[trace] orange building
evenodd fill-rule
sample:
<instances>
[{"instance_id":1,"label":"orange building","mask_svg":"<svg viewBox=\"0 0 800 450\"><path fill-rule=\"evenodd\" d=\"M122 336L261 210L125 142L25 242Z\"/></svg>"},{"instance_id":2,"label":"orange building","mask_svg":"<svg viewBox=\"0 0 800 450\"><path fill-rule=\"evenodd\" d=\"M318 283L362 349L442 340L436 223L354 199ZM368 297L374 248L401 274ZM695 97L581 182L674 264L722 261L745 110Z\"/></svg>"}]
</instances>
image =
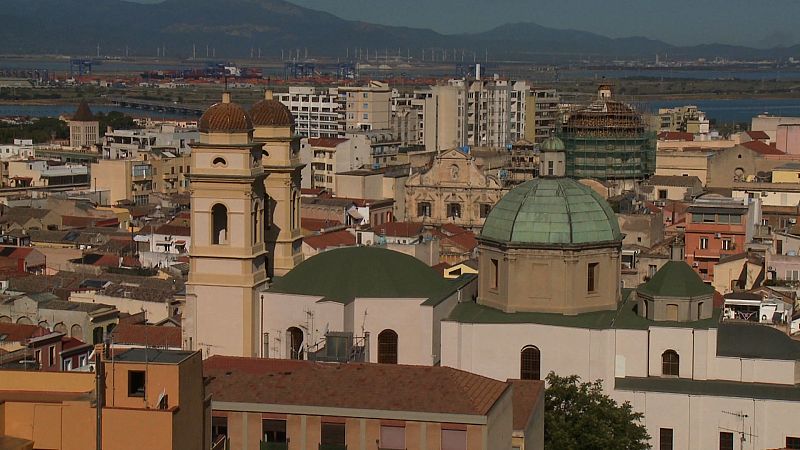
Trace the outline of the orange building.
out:
<instances>
[{"instance_id":1,"label":"orange building","mask_svg":"<svg viewBox=\"0 0 800 450\"><path fill-rule=\"evenodd\" d=\"M206 401L200 352L172 351L149 349L130 349L103 360L102 419L102 450L169 449L202 450L209 448L210 403ZM96 448L97 415L95 406L97 402L96 375L89 372L48 372L0 371L0 449L45 449L82 450Z\"/></svg>"},{"instance_id":2,"label":"orange building","mask_svg":"<svg viewBox=\"0 0 800 450\"><path fill-rule=\"evenodd\" d=\"M544 405L543 382L528 380L503 382L452 368L388 364L322 363L308 361L228 357L215 355L204 361L212 407L212 431L215 447L236 450L280 449L285 450L351 449L384 450L490 450L513 447L528 450L543 449L543 421Z\"/></svg>"},{"instance_id":3,"label":"orange building","mask_svg":"<svg viewBox=\"0 0 800 450\"><path fill-rule=\"evenodd\" d=\"M713 274L714 266L719 262L720 257L744 252L746 240L747 228L748 206L740 200L729 198L714 194L710 194L699 198L688 207L688 215L685 227L685 260L699 274L703 281L709 283L713 281Z\"/></svg>"}]
</instances>

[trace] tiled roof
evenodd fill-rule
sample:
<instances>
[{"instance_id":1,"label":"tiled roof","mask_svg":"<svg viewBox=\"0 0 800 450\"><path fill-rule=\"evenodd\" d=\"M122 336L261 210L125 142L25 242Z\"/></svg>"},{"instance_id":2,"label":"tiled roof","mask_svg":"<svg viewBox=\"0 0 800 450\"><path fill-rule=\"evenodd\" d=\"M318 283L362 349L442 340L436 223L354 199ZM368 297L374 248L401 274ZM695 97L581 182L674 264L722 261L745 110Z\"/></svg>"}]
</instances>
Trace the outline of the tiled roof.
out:
<instances>
[{"instance_id":1,"label":"tiled roof","mask_svg":"<svg viewBox=\"0 0 800 450\"><path fill-rule=\"evenodd\" d=\"M81 101L78 106L77 110L72 116L71 120L81 122L91 122L97 120L92 113L87 102L85 101Z\"/></svg>"},{"instance_id":2,"label":"tiled roof","mask_svg":"<svg viewBox=\"0 0 800 450\"><path fill-rule=\"evenodd\" d=\"M277 100L272 98L271 92L266 92L265 99L258 102L252 106L249 112L251 118L254 126L263 126L290 127L294 125L295 121L290 111L284 104Z\"/></svg>"},{"instance_id":3,"label":"tiled roof","mask_svg":"<svg viewBox=\"0 0 800 450\"><path fill-rule=\"evenodd\" d=\"M509 387L506 383L447 367L352 363L348 364L320 363L306 361L227 357L215 355L204 361L204 374L210 378L208 389L214 402L234 402L392 411L477 415L486 415Z\"/></svg>"},{"instance_id":4,"label":"tiled roof","mask_svg":"<svg viewBox=\"0 0 800 450\"><path fill-rule=\"evenodd\" d=\"M712 295L714 291L713 287L703 282L694 270L685 261L669 261L657 271L649 281L639 286L636 291L650 296L657 297L695 297L699 296Z\"/></svg>"},{"instance_id":5,"label":"tiled roof","mask_svg":"<svg viewBox=\"0 0 800 450\"><path fill-rule=\"evenodd\" d=\"M757 140L741 143L741 146L758 153L762 155L784 155L785 153L777 149L776 147Z\"/></svg>"},{"instance_id":6,"label":"tiled roof","mask_svg":"<svg viewBox=\"0 0 800 450\"><path fill-rule=\"evenodd\" d=\"M23 342L30 338L34 337L43 336L49 333L45 328L35 325L29 325L19 324L0 322L0 342Z\"/></svg>"},{"instance_id":7,"label":"tiled roof","mask_svg":"<svg viewBox=\"0 0 800 450\"><path fill-rule=\"evenodd\" d=\"M643 184L654 186L664 186L687 187L694 187L703 185L702 184L697 176L681 176L659 175L653 175Z\"/></svg>"},{"instance_id":8,"label":"tiled roof","mask_svg":"<svg viewBox=\"0 0 800 450\"><path fill-rule=\"evenodd\" d=\"M246 132L252 130L253 125L249 116L240 106L234 103L230 103L228 99L224 99L223 102L214 104L206 110L199 120L198 125L199 131L204 133L213 132L229 133Z\"/></svg>"},{"instance_id":9,"label":"tiled roof","mask_svg":"<svg viewBox=\"0 0 800 450\"><path fill-rule=\"evenodd\" d=\"M751 139L756 140L769 140L770 138L768 134L765 132L760 130L758 131L747 131L746 133Z\"/></svg>"},{"instance_id":10,"label":"tiled roof","mask_svg":"<svg viewBox=\"0 0 800 450\"><path fill-rule=\"evenodd\" d=\"M133 324L120 324L113 329L112 338L113 342L117 344L128 344L155 347L182 348L181 327L173 327Z\"/></svg>"},{"instance_id":11,"label":"tiled roof","mask_svg":"<svg viewBox=\"0 0 800 450\"><path fill-rule=\"evenodd\" d=\"M668 131L666 132L662 132L658 134L658 139L664 141L681 141L690 142L694 141L694 135L690 133L684 132Z\"/></svg>"},{"instance_id":12,"label":"tiled roof","mask_svg":"<svg viewBox=\"0 0 800 450\"><path fill-rule=\"evenodd\" d=\"M339 220L324 219L305 218L301 218L301 228L310 231L314 232L329 228L337 227L343 225Z\"/></svg>"},{"instance_id":13,"label":"tiled roof","mask_svg":"<svg viewBox=\"0 0 800 450\"><path fill-rule=\"evenodd\" d=\"M342 138L308 138L308 144L314 147L333 148L343 143L348 141L348 139Z\"/></svg>"},{"instance_id":14,"label":"tiled roof","mask_svg":"<svg viewBox=\"0 0 800 450\"><path fill-rule=\"evenodd\" d=\"M520 430L525 430L530 422L531 416L535 413L534 409L538 402L543 401L544 389L544 381L538 380L507 380L513 385L513 428L515 431Z\"/></svg>"},{"instance_id":15,"label":"tiled roof","mask_svg":"<svg viewBox=\"0 0 800 450\"><path fill-rule=\"evenodd\" d=\"M172 224L165 224L156 228L153 232L154 234L158 234L178 236L191 236L191 228Z\"/></svg>"},{"instance_id":16,"label":"tiled roof","mask_svg":"<svg viewBox=\"0 0 800 450\"><path fill-rule=\"evenodd\" d=\"M356 245L356 236L345 230L340 230L321 234L304 237L303 241L314 249L321 250L333 247L343 247Z\"/></svg>"},{"instance_id":17,"label":"tiled roof","mask_svg":"<svg viewBox=\"0 0 800 450\"><path fill-rule=\"evenodd\" d=\"M374 233L380 235L396 237L412 237L419 236L424 231L424 226L422 223L408 222L388 222L374 227L373 228Z\"/></svg>"}]
</instances>

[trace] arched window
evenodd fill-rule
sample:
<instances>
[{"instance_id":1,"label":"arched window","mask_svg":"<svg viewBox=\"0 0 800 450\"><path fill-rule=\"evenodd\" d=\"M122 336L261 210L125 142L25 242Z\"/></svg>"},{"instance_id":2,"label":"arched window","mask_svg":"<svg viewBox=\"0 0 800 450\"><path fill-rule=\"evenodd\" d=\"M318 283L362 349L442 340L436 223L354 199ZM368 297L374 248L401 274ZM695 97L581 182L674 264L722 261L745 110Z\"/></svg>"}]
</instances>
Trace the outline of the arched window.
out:
<instances>
[{"instance_id":1,"label":"arched window","mask_svg":"<svg viewBox=\"0 0 800 450\"><path fill-rule=\"evenodd\" d=\"M12 318L8 316L0 316L0 323L12 323Z\"/></svg>"},{"instance_id":2,"label":"arched window","mask_svg":"<svg viewBox=\"0 0 800 450\"><path fill-rule=\"evenodd\" d=\"M677 352L673 350L666 350L662 355L662 375L669 376L679 376L679 356Z\"/></svg>"},{"instance_id":3,"label":"arched window","mask_svg":"<svg viewBox=\"0 0 800 450\"><path fill-rule=\"evenodd\" d=\"M398 364L398 334L394 331L390 329L385 329L378 336L378 363L391 364Z\"/></svg>"},{"instance_id":4,"label":"arched window","mask_svg":"<svg viewBox=\"0 0 800 450\"><path fill-rule=\"evenodd\" d=\"M540 350L535 346L527 346L522 349L520 357L520 378L524 380L541 380L541 359Z\"/></svg>"},{"instance_id":5,"label":"arched window","mask_svg":"<svg viewBox=\"0 0 800 450\"><path fill-rule=\"evenodd\" d=\"M65 333L66 335L67 331L65 324L62 322L60 322L55 325L54 324L53 330L54 332Z\"/></svg>"},{"instance_id":6,"label":"arched window","mask_svg":"<svg viewBox=\"0 0 800 450\"><path fill-rule=\"evenodd\" d=\"M289 359L296 359L300 360L304 359L303 342L303 338L304 338L302 330L296 327L290 327L287 331L288 350L289 354Z\"/></svg>"},{"instance_id":7,"label":"arched window","mask_svg":"<svg viewBox=\"0 0 800 450\"><path fill-rule=\"evenodd\" d=\"M33 325L33 322L27 317L23 316L19 318L18 318L16 323L18 324L29 325Z\"/></svg>"},{"instance_id":8,"label":"arched window","mask_svg":"<svg viewBox=\"0 0 800 450\"><path fill-rule=\"evenodd\" d=\"M79 324L75 324L71 326L70 331L70 337L76 338L82 340L83 340L83 333L82 328Z\"/></svg>"},{"instance_id":9,"label":"arched window","mask_svg":"<svg viewBox=\"0 0 800 450\"><path fill-rule=\"evenodd\" d=\"M227 163L224 158L220 157L217 157L213 159L212 164L213 166L218 167L226 167Z\"/></svg>"},{"instance_id":10,"label":"arched window","mask_svg":"<svg viewBox=\"0 0 800 450\"><path fill-rule=\"evenodd\" d=\"M44 328L48 330L50 330L50 326L48 322L46 321L40 321L38 324L38 326Z\"/></svg>"},{"instance_id":11,"label":"arched window","mask_svg":"<svg viewBox=\"0 0 800 450\"><path fill-rule=\"evenodd\" d=\"M212 233L213 244L227 244L228 212L226 206L219 204L215 204L212 208L212 222L213 226Z\"/></svg>"}]
</instances>

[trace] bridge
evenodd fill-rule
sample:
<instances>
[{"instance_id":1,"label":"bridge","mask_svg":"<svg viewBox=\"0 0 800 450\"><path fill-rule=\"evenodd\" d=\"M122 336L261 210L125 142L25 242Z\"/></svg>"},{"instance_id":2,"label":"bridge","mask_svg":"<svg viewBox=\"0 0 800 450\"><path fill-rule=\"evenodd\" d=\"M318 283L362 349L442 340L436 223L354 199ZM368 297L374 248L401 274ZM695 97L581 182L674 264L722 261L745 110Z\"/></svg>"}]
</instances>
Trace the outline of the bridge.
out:
<instances>
[{"instance_id":1,"label":"bridge","mask_svg":"<svg viewBox=\"0 0 800 450\"><path fill-rule=\"evenodd\" d=\"M182 104L183 103L154 101L121 97L109 97L109 101L114 105L126 108L163 112L175 114L183 114L193 116L201 116L207 108L207 106Z\"/></svg>"}]
</instances>

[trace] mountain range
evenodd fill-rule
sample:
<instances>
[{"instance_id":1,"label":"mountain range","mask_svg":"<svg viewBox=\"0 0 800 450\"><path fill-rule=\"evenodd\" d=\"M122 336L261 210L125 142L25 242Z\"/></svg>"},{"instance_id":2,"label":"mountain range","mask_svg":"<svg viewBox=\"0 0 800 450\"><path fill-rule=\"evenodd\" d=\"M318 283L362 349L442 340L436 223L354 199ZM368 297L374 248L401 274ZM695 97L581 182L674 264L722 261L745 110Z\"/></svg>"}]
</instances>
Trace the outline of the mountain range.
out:
<instances>
[{"instance_id":1,"label":"mountain range","mask_svg":"<svg viewBox=\"0 0 800 450\"><path fill-rule=\"evenodd\" d=\"M153 4L134 3L121 0L5 0L0 14L0 54L49 54L94 55L99 44L102 55L124 55L126 51L132 56L154 56L165 47L167 56L189 57L195 47L198 56L204 56L207 47L215 49L217 58L236 58L249 56L253 49L260 49L264 56L274 58L280 55L282 49L307 51L311 57L343 57L357 47L383 56L388 48L390 54L410 54L420 58L423 49L446 49L451 56L454 48L471 62L473 53L481 60L488 51L492 60L516 60L538 62L557 62L590 57L595 60L619 58L654 58L656 54L670 58L714 58L781 59L800 55L800 46L764 50L730 45L705 45L681 47L642 37L611 38L584 31L549 28L532 23L506 24L485 32L446 35L425 29L380 25L343 19L329 13L306 8L281 0L169 0Z\"/></svg>"}]
</instances>

